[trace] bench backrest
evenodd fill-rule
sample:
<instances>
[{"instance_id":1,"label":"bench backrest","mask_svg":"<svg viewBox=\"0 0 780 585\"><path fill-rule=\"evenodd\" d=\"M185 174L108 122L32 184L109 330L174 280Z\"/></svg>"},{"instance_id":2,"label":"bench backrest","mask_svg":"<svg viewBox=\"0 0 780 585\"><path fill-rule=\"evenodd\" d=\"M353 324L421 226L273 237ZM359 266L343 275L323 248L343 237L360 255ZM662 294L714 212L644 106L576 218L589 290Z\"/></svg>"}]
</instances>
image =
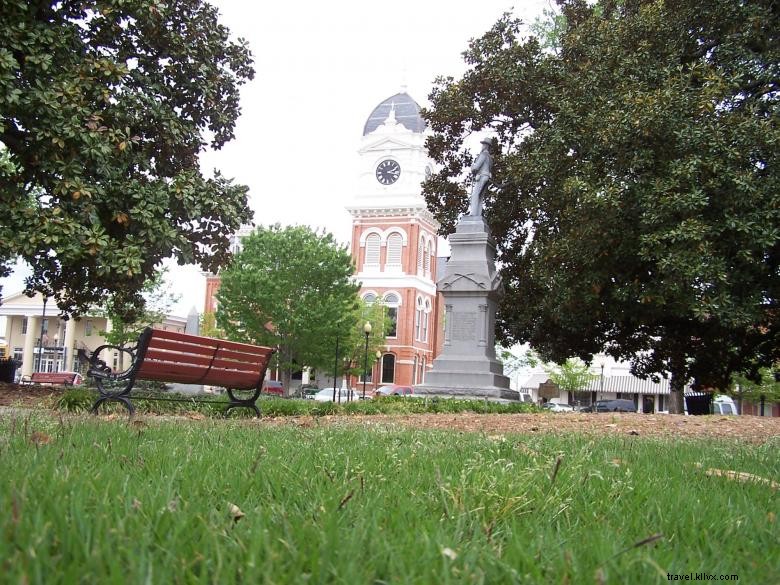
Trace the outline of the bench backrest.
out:
<instances>
[{"instance_id":1,"label":"bench backrest","mask_svg":"<svg viewBox=\"0 0 780 585\"><path fill-rule=\"evenodd\" d=\"M142 335L138 349L136 378L148 380L219 386L231 389L251 389L260 387L270 360L275 351L271 348L155 329L147 328Z\"/></svg>"},{"instance_id":2,"label":"bench backrest","mask_svg":"<svg viewBox=\"0 0 780 585\"><path fill-rule=\"evenodd\" d=\"M73 385L75 382L78 374L73 372L35 372L30 375L30 381L33 383L40 383Z\"/></svg>"}]
</instances>

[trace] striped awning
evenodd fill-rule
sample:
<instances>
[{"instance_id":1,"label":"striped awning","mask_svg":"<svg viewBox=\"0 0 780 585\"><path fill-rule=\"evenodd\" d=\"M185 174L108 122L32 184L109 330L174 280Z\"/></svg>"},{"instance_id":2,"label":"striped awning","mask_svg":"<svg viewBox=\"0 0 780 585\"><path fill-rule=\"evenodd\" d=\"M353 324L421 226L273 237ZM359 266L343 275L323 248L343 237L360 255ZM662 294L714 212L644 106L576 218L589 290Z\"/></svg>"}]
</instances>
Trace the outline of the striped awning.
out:
<instances>
[{"instance_id":1,"label":"striped awning","mask_svg":"<svg viewBox=\"0 0 780 585\"><path fill-rule=\"evenodd\" d=\"M610 376L597 377L580 391L587 392L603 392L627 394L660 395L668 395L670 391L670 379L660 378L657 383L649 379L643 379L629 375ZM523 387L536 389L550 377L546 374L534 374L523 383ZM686 385L686 394L690 393L690 385Z\"/></svg>"}]
</instances>

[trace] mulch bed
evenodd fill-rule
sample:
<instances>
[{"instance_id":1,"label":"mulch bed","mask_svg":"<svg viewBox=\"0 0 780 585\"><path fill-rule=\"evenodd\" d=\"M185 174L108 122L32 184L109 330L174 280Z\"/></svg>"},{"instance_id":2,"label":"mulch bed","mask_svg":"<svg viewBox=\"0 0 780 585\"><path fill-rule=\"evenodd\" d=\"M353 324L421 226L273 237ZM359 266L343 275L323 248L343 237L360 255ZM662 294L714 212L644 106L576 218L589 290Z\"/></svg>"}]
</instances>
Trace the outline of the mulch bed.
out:
<instances>
[{"instance_id":1,"label":"mulch bed","mask_svg":"<svg viewBox=\"0 0 780 585\"><path fill-rule=\"evenodd\" d=\"M55 386L34 384L26 385L11 384L0 382L0 406L8 406L31 407L38 406L48 403L52 401L63 392L63 388Z\"/></svg>"},{"instance_id":2,"label":"mulch bed","mask_svg":"<svg viewBox=\"0 0 780 585\"><path fill-rule=\"evenodd\" d=\"M759 444L780 439L780 418L711 415L707 416L690 416L661 414L651 415L628 413L597 414L581 413L493 414L458 413L460 414L366 415L310 417L285 417L274 419L261 419L258 424L271 425L294 424L303 427L323 425L358 425L383 428L401 427L427 429L437 429L459 432L478 432L490 435L502 435L508 433L532 434L539 433L578 433L607 435L657 437L730 439Z\"/></svg>"},{"instance_id":3,"label":"mulch bed","mask_svg":"<svg viewBox=\"0 0 780 585\"><path fill-rule=\"evenodd\" d=\"M462 413L458 414L377 415L349 415L314 417L302 416L250 419L246 423L270 426L289 425L308 427L327 425L361 425L366 427L439 429L460 432L480 432L488 435L579 432L588 434L657 437L691 437L738 440L754 443L762 443L780 438L780 418L748 416L691 416L656 414L652 415L625 413L598 414L572 413L509 414L501 415ZM63 391L62 387L39 385L21 385L0 383L0 406L29 407L49 407ZM202 415L194 414L191 418L202 418ZM154 415L141 415L148 419ZM158 418L171 418L168 414ZM125 417L114 414L112 418Z\"/></svg>"}]
</instances>

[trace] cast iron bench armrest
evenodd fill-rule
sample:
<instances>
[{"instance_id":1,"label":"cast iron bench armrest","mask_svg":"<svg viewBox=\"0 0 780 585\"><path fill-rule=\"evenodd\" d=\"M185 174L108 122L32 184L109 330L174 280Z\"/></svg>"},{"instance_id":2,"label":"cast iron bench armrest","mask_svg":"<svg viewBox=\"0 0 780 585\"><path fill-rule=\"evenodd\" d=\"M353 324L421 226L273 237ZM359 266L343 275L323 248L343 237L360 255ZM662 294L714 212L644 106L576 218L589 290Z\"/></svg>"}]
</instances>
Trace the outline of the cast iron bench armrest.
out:
<instances>
[{"instance_id":1,"label":"cast iron bench armrest","mask_svg":"<svg viewBox=\"0 0 780 585\"><path fill-rule=\"evenodd\" d=\"M136 351L137 347L128 348L112 345L105 344L100 346L93 351L89 359L89 368L86 374L94 379L101 395L118 395L125 394L131 390L135 380L136 362ZM105 350L113 350L129 354L131 359L131 363L129 367L121 372L114 372L106 362L100 358L100 354ZM121 391L107 392L103 385L104 381L116 382L125 380L128 382Z\"/></svg>"}]
</instances>

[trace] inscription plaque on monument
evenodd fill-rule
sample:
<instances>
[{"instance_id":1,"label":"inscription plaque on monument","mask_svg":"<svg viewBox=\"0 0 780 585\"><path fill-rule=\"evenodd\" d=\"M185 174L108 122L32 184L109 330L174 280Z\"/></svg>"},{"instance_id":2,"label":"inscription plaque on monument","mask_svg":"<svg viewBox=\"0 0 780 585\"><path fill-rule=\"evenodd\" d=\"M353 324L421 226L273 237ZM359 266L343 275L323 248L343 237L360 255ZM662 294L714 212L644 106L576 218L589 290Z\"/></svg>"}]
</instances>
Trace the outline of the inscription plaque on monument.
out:
<instances>
[{"instance_id":1,"label":"inscription plaque on monument","mask_svg":"<svg viewBox=\"0 0 780 585\"><path fill-rule=\"evenodd\" d=\"M476 314L469 312L454 312L452 316L452 339L455 341L474 341L476 338Z\"/></svg>"}]
</instances>

